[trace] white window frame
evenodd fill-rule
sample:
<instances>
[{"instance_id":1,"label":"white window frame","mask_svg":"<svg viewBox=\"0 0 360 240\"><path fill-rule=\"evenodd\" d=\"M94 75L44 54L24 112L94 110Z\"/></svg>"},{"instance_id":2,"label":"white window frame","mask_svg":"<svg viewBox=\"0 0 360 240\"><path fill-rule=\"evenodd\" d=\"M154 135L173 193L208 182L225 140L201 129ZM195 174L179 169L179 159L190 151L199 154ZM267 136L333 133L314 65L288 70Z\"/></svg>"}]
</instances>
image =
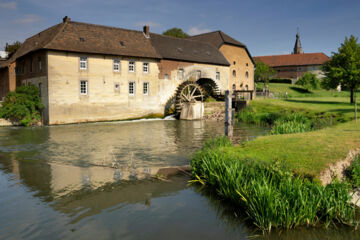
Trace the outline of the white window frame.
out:
<instances>
[{"instance_id":1,"label":"white window frame","mask_svg":"<svg viewBox=\"0 0 360 240\"><path fill-rule=\"evenodd\" d=\"M80 95L86 96L87 94L88 96L88 80L80 80ZM81 86L84 84L82 83L85 83L85 87ZM84 89L85 91L82 90Z\"/></svg>"},{"instance_id":2,"label":"white window frame","mask_svg":"<svg viewBox=\"0 0 360 240\"><path fill-rule=\"evenodd\" d=\"M113 62L113 71L116 72L120 72L120 62L121 64L120 59L114 59ZM115 68L117 65L117 69Z\"/></svg>"},{"instance_id":3,"label":"white window frame","mask_svg":"<svg viewBox=\"0 0 360 240\"><path fill-rule=\"evenodd\" d=\"M128 72L131 72L132 73L136 71L135 64L136 66L136 61L134 60L129 60L128 63Z\"/></svg>"},{"instance_id":4,"label":"white window frame","mask_svg":"<svg viewBox=\"0 0 360 240\"><path fill-rule=\"evenodd\" d=\"M216 72L216 78L214 79L219 80L220 80L220 72Z\"/></svg>"},{"instance_id":5,"label":"white window frame","mask_svg":"<svg viewBox=\"0 0 360 240\"><path fill-rule=\"evenodd\" d=\"M130 96L135 96L136 92L136 83L134 81L130 81L128 85L128 91ZM131 89L131 84L132 86L132 92Z\"/></svg>"},{"instance_id":6,"label":"white window frame","mask_svg":"<svg viewBox=\"0 0 360 240\"><path fill-rule=\"evenodd\" d=\"M143 65L143 73L148 74L149 73L149 69L150 65L149 62L144 62Z\"/></svg>"},{"instance_id":7,"label":"white window frame","mask_svg":"<svg viewBox=\"0 0 360 240\"><path fill-rule=\"evenodd\" d=\"M143 85L143 95L149 95L149 89L150 85L149 82L144 82Z\"/></svg>"},{"instance_id":8,"label":"white window frame","mask_svg":"<svg viewBox=\"0 0 360 240\"><path fill-rule=\"evenodd\" d=\"M164 79L167 80L169 79L169 75L168 74L164 74Z\"/></svg>"},{"instance_id":9,"label":"white window frame","mask_svg":"<svg viewBox=\"0 0 360 240\"><path fill-rule=\"evenodd\" d=\"M83 56L79 58L79 66L80 70L87 70L88 68L88 57ZM84 66L81 65L84 64Z\"/></svg>"}]
</instances>

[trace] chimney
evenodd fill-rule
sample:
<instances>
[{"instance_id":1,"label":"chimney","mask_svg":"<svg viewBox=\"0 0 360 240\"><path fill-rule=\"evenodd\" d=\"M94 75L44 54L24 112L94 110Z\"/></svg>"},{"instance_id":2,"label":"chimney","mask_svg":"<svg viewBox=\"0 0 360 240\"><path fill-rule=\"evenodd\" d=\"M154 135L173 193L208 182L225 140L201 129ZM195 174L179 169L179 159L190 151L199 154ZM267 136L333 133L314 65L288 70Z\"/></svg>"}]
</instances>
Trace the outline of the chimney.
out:
<instances>
[{"instance_id":1,"label":"chimney","mask_svg":"<svg viewBox=\"0 0 360 240\"><path fill-rule=\"evenodd\" d=\"M68 22L71 20L68 16L65 16L63 19L63 23Z\"/></svg>"},{"instance_id":2,"label":"chimney","mask_svg":"<svg viewBox=\"0 0 360 240\"><path fill-rule=\"evenodd\" d=\"M143 28L143 32L145 36L145 37L149 38L150 37L149 26L146 26L146 24Z\"/></svg>"}]
</instances>

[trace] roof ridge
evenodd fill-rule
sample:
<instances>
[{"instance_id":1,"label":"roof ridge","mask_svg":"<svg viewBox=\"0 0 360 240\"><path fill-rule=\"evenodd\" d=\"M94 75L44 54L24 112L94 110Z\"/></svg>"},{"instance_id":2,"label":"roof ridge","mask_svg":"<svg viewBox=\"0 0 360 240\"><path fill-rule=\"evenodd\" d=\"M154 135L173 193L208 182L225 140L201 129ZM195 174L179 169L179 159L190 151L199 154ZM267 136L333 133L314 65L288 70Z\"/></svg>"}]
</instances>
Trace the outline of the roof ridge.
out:
<instances>
[{"instance_id":1,"label":"roof ridge","mask_svg":"<svg viewBox=\"0 0 360 240\"><path fill-rule=\"evenodd\" d=\"M291 53L287 54L280 54L270 55L254 56L254 58L265 57L281 56L296 56L316 54L325 54L323 55L327 56L325 53L321 52L316 52L312 53L308 53L294 54Z\"/></svg>"},{"instance_id":2,"label":"roof ridge","mask_svg":"<svg viewBox=\"0 0 360 240\"><path fill-rule=\"evenodd\" d=\"M45 44L44 44L43 48L46 48L59 34L64 30L68 23L69 22L65 22L65 23L60 23L60 25L62 24L63 26L62 25L61 27L55 35Z\"/></svg>"},{"instance_id":3,"label":"roof ridge","mask_svg":"<svg viewBox=\"0 0 360 240\"><path fill-rule=\"evenodd\" d=\"M215 31L203 33L191 36L189 37L195 37L203 35L210 34L218 32L221 32L221 30L215 30Z\"/></svg>"},{"instance_id":4,"label":"roof ridge","mask_svg":"<svg viewBox=\"0 0 360 240\"><path fill-rule=\"evenodd\" d=\"M98 27L102 27L111 29L115 29L129 31L134 32L143 33L143 31L139 30L128 29L119 27L111 26L103 25L99 24L95 24L82 22L73 21L69 21L69 23L81 24L86 25L94 26Z\"/></svg>"}]
</instances>

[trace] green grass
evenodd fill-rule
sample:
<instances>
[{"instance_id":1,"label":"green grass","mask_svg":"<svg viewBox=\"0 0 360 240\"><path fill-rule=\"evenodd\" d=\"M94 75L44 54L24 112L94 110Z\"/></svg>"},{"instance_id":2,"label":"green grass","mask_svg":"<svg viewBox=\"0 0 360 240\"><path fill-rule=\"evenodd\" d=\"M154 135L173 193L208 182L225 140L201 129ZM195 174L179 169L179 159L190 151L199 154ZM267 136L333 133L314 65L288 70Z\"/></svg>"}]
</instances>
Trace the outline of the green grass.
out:
<instances>
[{"instance_id":1,"label":"green grass","mask_svg":"<svg viewBox=\"0 0 360 240\"><path fill-rule=\"evenodd\" d=\"M213 187L221 198L229 200L238 207L244 210L253 224L263 231L269 231L273 228L294 228L301 225L310 226L324 225L326 227L332 224L346 224L356 226L355 213L355 207L350 204L349 185L345 183L340 183L336 182L325 187L296 176L290 171L277 161L266 162L262 161L254 161L250 158L245 157L238 152L245 152L247 148L241 147L234 148L229 141L224 138L220 138L206 143L202 149L195 154L191 161L192 173L195 178L192 182L196 182Z\"/></svg>"},{"instance_id":2,"label":"green grass","mask_svg":"<svg viewBox=\"0 0 360 240\"><path fill-rule=\"evenodd\" d=\"M330 163L334 163L345 158L350 150L360 148L360 122L356 123L353 121L316 131L302 133L279 135L264 136L245 143L237 147L230 147L224 148L224 154L229 154L238 159L251 159L257 161L262 161L271 162L275 160L282 161L289 167L289 169L297 174L317 179L321 171L328 167Z\"/></svg>"},{"instance_id":3,"label":"green grass","mask_svg":"<svg viewBox=\"0 0 360 240\"><path fill-rule=\"evenodd\" d=\"M291 84L279 83L269 83L269 90L277 95L280 94L281 98L285 97L285 96L286 91L288 94L288 98L311 97L349 97L350 93L347 91L338 92L335 90L329 90L320 89L316 90L308 91L300 86L295 85ZM263 88L263 83L258 83L257 86L257 90L262 90Z\"/></svg>"}]
</instances>

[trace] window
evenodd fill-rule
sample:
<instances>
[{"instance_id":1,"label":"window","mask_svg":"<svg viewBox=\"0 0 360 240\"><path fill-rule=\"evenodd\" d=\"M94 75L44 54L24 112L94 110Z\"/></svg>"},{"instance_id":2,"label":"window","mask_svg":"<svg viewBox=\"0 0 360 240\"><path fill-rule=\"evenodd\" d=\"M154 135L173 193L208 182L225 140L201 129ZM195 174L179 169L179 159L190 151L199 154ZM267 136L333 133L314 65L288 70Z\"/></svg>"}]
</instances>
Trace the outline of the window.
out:
<instances>
[{"instance_id":1,"label":"window","mask_svg":"<svg viewBox=\"0 0 360 240\"><path fill-rule=\"evenodd\" d=\"M80 95L87 95L88 93L88 81L84 80L81 80L80 83Z\"/></svg>"},{"instance_id":2,"label":"window","mask_svg":"<svg viewBox=\"0 0 360 240\"><path fill-rule=\"evenodd\" d=\"M216 80L220 80L220 72L216 72Z\"/></svg>"},{"instance_id":3,"label":"window","mask_svg":"<svg viewBox=\"0 0 360 240\"><path fill-rule=\"evenodd\" d=\"M135 72L135 61L131 60L130 59L128 68L129 72Z\"/></svg>"},{"instance_id":4,"label":"window","mask_svg":"<svg viewBox=\"0 0 360 240\"><path fill-rule=\"evenodd\" d=\"M113 71L115 72L119 72L120 70L120 60L116 59L113 61Z\"/></svg>"},{"instance_id":5,"label":"window","mask_svg":"<svg viewBox=\"0 0 360 240\"><path fill-rule=\"evenodd\" d=\"M33 60L31 57L30 62L30 72L33 72Z\"/></svg>"},{"instance_id":6,"label":"window","mask_svg":"<svg viewBox=\"0 0 360 240\"><path fill-rule=\"evenodd\" d=\"M247 84L245 87L245 91L246 89L248 92L249 88Z\"/></svg>"},{"instance_id":7,"label":"window","mask_svg":"<svg viewBox=\"0 0 360 240\"><path fill-rule=\"evenodd\" d=\"M178 72L178 80L183 80L184 78L184 70L183 69L179 69Z\"/></svg>"},{"instance_id":8,"label":"window","mask_svg":"<svg viewBox=\"0 0 360 240\"><path fill-rule=\"evenodd\" d=\"M39 72L42 71L42 64L41 57L38 57L38 68Z\"/></svg>"},{"instance_id":9,"label":"window","mask_svg":"<svg viewBox=\"0 0 360 240\"><path fill-rule=\"evenodd\" d=\"M164 77L165 80L168 80L168 74L165 74Z\"/></svg>"},{"instance_id":10,"label":"window","mask_svg":"<svg viewBox=\"0 0 360 240\"><path fill-rule=\"evenodd\" d=\"M86 70L87 68L87 59L88 61L87 57L80 57L80 69L82 70Z\"/></svg>"},{"instance_id":11,"label":"window","mask_svg":"<svg viewBox=\"0 0 360 240\"><path fill-rule=\"evenodd\" d=\"M236 72L237 71L233 70L232 74L235 78L236 76Z\"/></svg>"},{"instance_id":12,"label":"window","mask_svg":"<svg viewBox=\"0 0 360 240\"><path fill-rule=\"evenodd\" d=\"M248 63L246 63L246 66L248 66Z\"/></svg>"},{"instance_id":13,"label":"window","mask_svg":"<svg viewBox=\"0 0 360 240\"><path fill-rule=\"evenodd\" d=\"M247 78L249 77L249 73L247 71L245 74L246 79Z\"/></svg>"},{"instance_id":14,"label":"window","mask_svg":"<svg viewBox=\"0 0 360 240\"><path fill-rule=\"evenodd\" d=\"M149 63L143 63L143 73L149 73Z\"/></svg>"},{"instance_id":15,"label":"window","mask_svg":"<svg viewBox=\"0 0 360 240\"><path fill-rule=\"evenodd\" d=\"M143 93L144 95L148 95L149 93L149 83L148 82L144 82L143 85Z\"/></svg>"},{"instance_id":16,"label":"window","mask_svg":"<svg viewBox=\"0 0 360 240\"><path fill-rule=\"evenodd\" d=\"M232 86L233 91L234 90L236 90L236 85L234 83Z\"/></svg>"},{"instance_id":17,"label":"window","mask_svg":"<svg viewBox=\"0 0 360 240\"><path fill-rule=\"evenodd\" d=\"M135 95L135 82L129 82L129 95Z\"/></svg>"},{"instance_id":18,"label":"window","mask_svg":"<svg viewBox=\"0 0 360 240\"><path fill-rule=\"evenodd\" d=\"M233 61L233 64L236 65L236 61Z\"/></svg>"}]
</instances>

